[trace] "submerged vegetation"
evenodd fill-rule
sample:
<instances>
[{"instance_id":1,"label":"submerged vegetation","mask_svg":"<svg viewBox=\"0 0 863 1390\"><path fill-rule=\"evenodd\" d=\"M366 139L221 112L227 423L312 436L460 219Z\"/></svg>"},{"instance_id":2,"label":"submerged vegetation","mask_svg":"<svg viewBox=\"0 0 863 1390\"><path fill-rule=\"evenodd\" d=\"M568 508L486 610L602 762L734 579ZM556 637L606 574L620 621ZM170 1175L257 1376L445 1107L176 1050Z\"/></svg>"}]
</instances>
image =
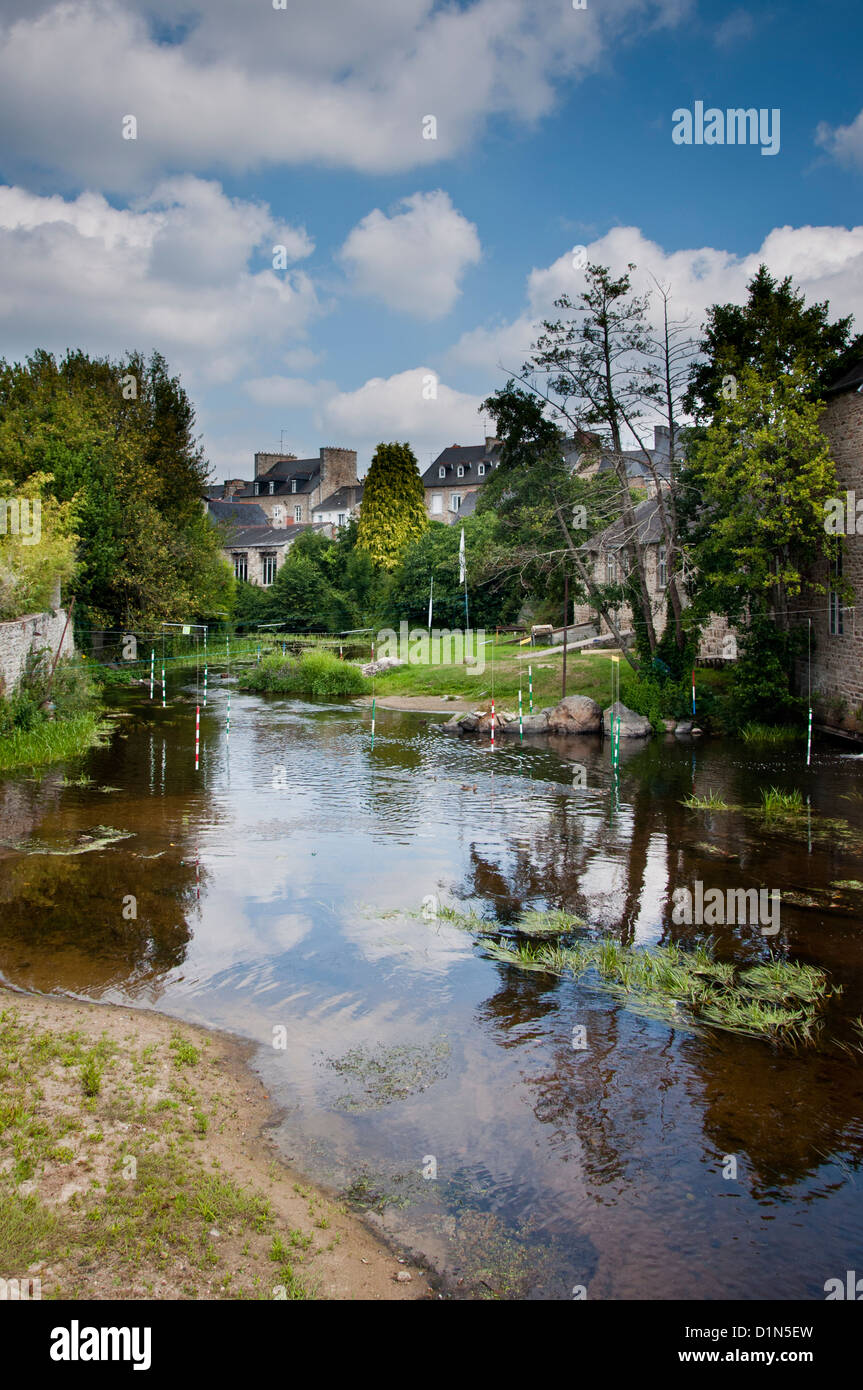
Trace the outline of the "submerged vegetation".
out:
<instances>
[{"instance_id":1,"label":"submerged vegetation","mask_svg":"<svg viewBox=\"0 0 863 1390\"><path fill-rule=\"evenodd\" d=\"M725 810L732 809L729 803L727 803L721 795L710 790L706 794L699 796L692 794L682 800L681 804L688 809L702 809Z\"/></svg>"},{"instance_id":2,"label":"submerged vegetation","mask_svg":"<svg viewBox=\"0 0 863 1390\"><path fill-rule=\"evenodd\" d=\"M238 681L240 689L254 692L320 696L357 695L369 692L372 686L362 675L358 667L325 652L319 651L306 654L296 660L275 655L265 658L256 666L240 674Z\"/></svg>"},{"instance_id":3,"label":"submerged vegetation","mask_svg":"<svg viewBox=\"0 0 863 1390\"><path fill-rule=\"evenodd\" d=\"M741 731L741 737L745 742L756 743L782 744L799 741L802 736L802 731L800 727L785 725L772 725L751 721L744 725Z\"/></svg>"},{"instance_id":4,"label":"submerged vegetation","mask_svg":"<svg viewBox=\"0 0 863 1390\"><path fill-rule=\"evenodd\" d=\"M447 907L440 915L481 937L484 952L495 959L522 969L581 979L617 996L630 1010L690 1028L705 1026L794 1046L814 1042L827 1001L839 991L822 971L812 966L775 957L756 965L741 965L716 959L711 943L700 943L690 950L675 944L639 949L623 945L612 937L573 936L584 925L570 913L531 911L509 928ZM568 931L572 938L563 945L560 940Z\"/></svg>"},{"instance_id":5,"label":"submerged vegetation","mask_svg":"<svg viewBox=\"0 0 863 1390\"><path fill-rule=\"evenodd\" d=\"M767 818L786 815L800 815L805 809L805 805L800 791L796 789L790 792L783 792L775 787L762 790L762 809Z\"/></svg>"}]
</instances>

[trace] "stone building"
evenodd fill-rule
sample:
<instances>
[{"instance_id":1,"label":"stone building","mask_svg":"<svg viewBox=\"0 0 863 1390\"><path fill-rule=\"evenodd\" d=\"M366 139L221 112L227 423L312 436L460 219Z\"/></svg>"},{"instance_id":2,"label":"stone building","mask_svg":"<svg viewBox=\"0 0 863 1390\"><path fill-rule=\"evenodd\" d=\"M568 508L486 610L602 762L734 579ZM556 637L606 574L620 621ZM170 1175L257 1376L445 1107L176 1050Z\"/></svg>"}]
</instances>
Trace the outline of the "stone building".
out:
<instances>
[{"instance_id":1,"label":"stone building","mask_svg":"<svg viewBox=\"0 0 863 1390\"><path fill-rule=\"evenodd\" d=\"M331 512L336 518L344 512L348 517L358 509L357 455L355 450L326 446L320 448L318 458L299 459L293 454L257 452L254 457L254 478L250 481L231 479L222 484L220 500L258 507L264 511L271 526L280 527L309 524L327 519ZM348 503L344 489L349 491L351 499Z\"/></svg>"},{"instance_id":2,"label":"stone building","mask_svg":"<svg viewBox=\"0 0 863 1390\"><path fill-rule=\"evenodd\" d=\"M308 530L321 530L328 534L331 529L327 523L273 526L263 508L253 503L226 502L208 499L205 503L207 514L222 532L223 552L232 568L235 578L245 580L260 587L270 587L284 563L290 548L299 535Z\"/></svg>"},{"instance_id":3,"label":"stone building","mask_svg":"<svg viewBox=\"0 0 863 1390\"><path fill-rule=\"evenodd\" d=\"M486 437L484 445L464 446L454 444L443 450L422 475L427 513L430 519L450 524L457 520L467 498L477 492L500 462L500 442L492 437Z\"/></svg>"}]
</instances>

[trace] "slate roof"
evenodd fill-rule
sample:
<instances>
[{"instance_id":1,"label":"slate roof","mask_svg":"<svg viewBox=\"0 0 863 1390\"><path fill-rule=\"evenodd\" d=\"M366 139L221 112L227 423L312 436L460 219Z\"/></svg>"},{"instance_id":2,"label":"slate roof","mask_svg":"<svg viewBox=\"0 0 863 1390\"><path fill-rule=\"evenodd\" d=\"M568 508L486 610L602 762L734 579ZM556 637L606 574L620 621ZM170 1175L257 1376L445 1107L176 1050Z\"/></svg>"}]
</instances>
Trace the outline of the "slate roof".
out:
<instances>
[{"instance_id":1,"label":"slate roof","mask_svg":"<svg viewBox=\"0 0 863 1390\"><path fill-rule=\"evenodd\" d=\"M322 501L313 508L313 512L337 510L341 509L348 510L361 501L363 493L363 485L347 485L340 488Z\"/></svg>"},{"instance_id":2,"label":"slate roof","mask_svg":"<svg viewBox=\"0 0 863 1390\"><path fill-rule=\"evenodd\" d=\"M638 504L634 509L639 541L643 544L661 543L663 539L661 521L657 499L653 496ZM589 539L581 548L591 552L611 551L619 549L626 543L627 529L622 517Z\"/></svg>"},{"instance_id":3,"label":"slate roof","mask_svg":"<svg viewBox=\"0 0 863 1390\"><path fill-rule=\"evenodd\" d=\"M221 522L236 522L245 526L262 524L269 525L269 519L263 509L258 505L247 503L236 504L232 502L208 499L208 514L213 520Z\"/></svg>"},{"instance_id":4,"label":"slate roof","mask_svg":"<svg viewBox=\"0 0 863 1390\"><path fill-rule=\"evenodd\" d=\"M499 461L500 451L497 445L488 450L485 444L473 446L465 446L453 445L443 450L421 476L425 489L443 485L459 487L482 484ZM486 463L486 472L480 476L477 468L480 463ZM458 477L457 470L458 465L464 466L465 471L463 477ZM440 466L447 470L444 479L439 476Z\"/></svg>"},{"instance_id":5,"label":"slate roof","mask_svg":"<svg viewBox=\"0 0 863 1390\"><path fill-rule=\"evenodd\" d=\"M863 385L863 358L847 372L828 388L826 394L835 394L846 390L857 389Z\"/></svg>"}]
</instances>

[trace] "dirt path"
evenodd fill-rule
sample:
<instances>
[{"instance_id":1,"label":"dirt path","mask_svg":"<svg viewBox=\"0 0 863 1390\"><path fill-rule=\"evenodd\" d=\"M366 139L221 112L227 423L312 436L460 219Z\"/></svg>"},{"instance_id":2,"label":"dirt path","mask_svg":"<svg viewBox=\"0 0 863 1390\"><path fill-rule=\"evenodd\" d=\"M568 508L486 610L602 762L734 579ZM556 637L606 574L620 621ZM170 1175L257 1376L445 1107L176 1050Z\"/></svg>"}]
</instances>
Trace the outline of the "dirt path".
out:
<instances>
[{"instance_id":1,"label":"dirt path","mask_svg":"<svg viewBox=\"0 0 863 1390\"><path fill-rule=\"evenodd\" d=\"M0 1279L40 1278L42 1297L81 1299L411 1299L435 1297L423 1272L390 1249L338 1201L288 1171L263 1128L275 1115L264 1087L247 1065L253 1046L231 1036L179 1023L158 1013L0 990Z\"/></svg>"},{"instance_id":2,"label":"dirt path","mask_svg":"<svg viewBox=\"0 0 863 1390\"><path fill-rule=\"evenodd\" d=\"M413 711L422 713L450 715L457 713L471 712L476 708L481 707L489 701L480 700L478 705L476 699L470 700L456 698L445 700L438 696L407 696L387 695L376 697L376 708L398 711ZM371 706L373 696L359 696L355 702L360 705Z\"/></svg>"}]
</instances>

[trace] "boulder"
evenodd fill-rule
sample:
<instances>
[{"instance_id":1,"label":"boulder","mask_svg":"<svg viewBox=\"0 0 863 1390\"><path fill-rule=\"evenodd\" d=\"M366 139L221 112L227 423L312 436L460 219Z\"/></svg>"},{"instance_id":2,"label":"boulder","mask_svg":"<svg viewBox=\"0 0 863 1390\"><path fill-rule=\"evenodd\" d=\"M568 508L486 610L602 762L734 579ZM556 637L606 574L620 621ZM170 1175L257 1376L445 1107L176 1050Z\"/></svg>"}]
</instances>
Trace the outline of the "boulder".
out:
<instances>
[{"instance_id":1,"label":"boulder","mask_svg":"<svg viewBox=\"0 0 863 1390\"><path fill-rule=\"evenodd\" d=\"M650 721L647 717L636 713L618 701L604 711L603 720L603 726L606 734L610 736L611 732L611 718L612 710L620 720L620 738L645 738L650 736L653 731Z\"/></svg>"},{"instance_id":2,"label":"boulder","mask_svg":"<svg viewBox=\"0 0 863 1390\"><path fill-rule=\"evenodd\" d=\"M538 713L523 716L523 734L540 734L548 732L548 711L544 710ZM517 716L505 724L502 732L511 736L519 736L520 730Z\"/></svg>"},{"instance_id":3,"label":"boulder","mask_svg":"<svg viewBox=\"0 0 863 1390\"><path fill-rule=\"evenodd\" d=\"M456 713L444 724L440 726L443 732L455 735L466 733L476 732L479 724L479 716L474 713Z\"/></svg>"},{"instance_id":4,"label":"boulder","mask_svg":"<svg viewBox=\"0 0 863 1390\"><path fill-rule=\"evenodd\" d=\"M578 695L574 695L565 698L548 712L547 725L549 732L557 734L570 734L574 735L599 732L602 724L602 711L598 703L589 697Z\"/></svg>"},{"instance_id":5,"label":"boulder","mask_svg":"<svg viewBox=\"0 0 863 1390\"><path fill-rule=\"evenodd\" d=\"M400 658L390 657L385 657L374 661L367 663L360 668L361 672L364 677L370 677L405 664Z\"/></svg>"},{"instance_id":6,"label":"boulder","mask_svg":"<svg viewBox=\"0 0 863 1390\"><path fill-rule=\"evenodd\" d=\"M691 720L684 719L677 722L674 731L676 734L687 735L691 734L693 729L693 721Z\"/></svg>"}]
</instances>

